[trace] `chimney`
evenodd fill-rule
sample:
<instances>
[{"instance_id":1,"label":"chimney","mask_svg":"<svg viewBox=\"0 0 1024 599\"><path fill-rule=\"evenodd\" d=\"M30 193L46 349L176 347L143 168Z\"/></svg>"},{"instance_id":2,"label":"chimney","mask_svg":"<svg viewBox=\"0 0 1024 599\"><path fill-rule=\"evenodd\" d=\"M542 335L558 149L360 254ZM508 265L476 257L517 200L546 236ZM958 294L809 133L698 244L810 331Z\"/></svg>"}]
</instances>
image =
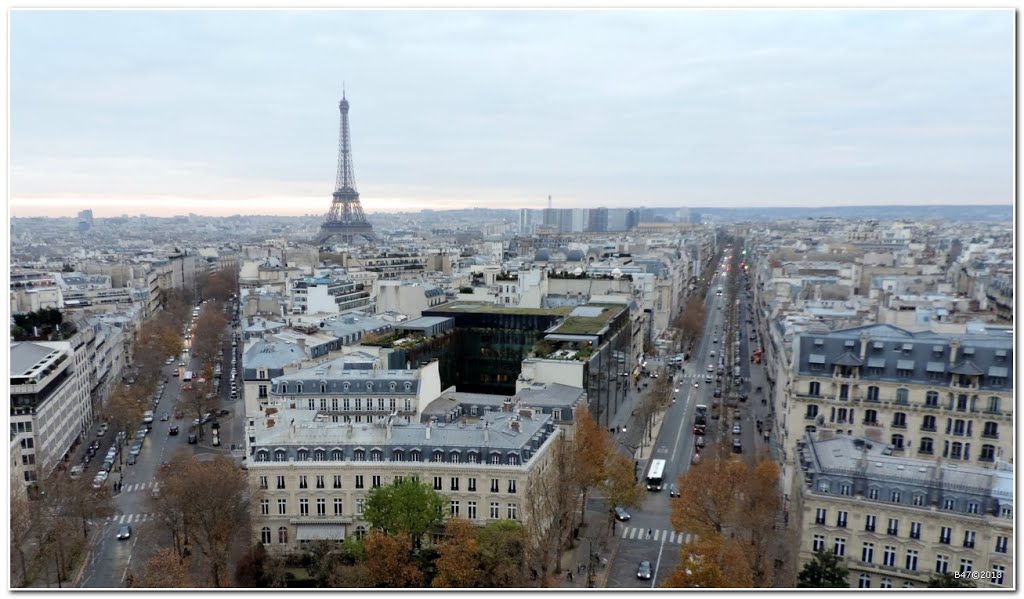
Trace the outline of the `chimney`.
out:
<instances>
[{"instance_id":1,"label":"chimney","mask_svg":"<svg viewBox=\"0 0 1024 599\"><path fill-rule=\"evenodd\" d=\"M859 356L862 362L866 360L868 341L869 343L869 337L866 332L862 332L860 336L860 354Z\"/></svg>"},{"instance_id":2,"label":"chimney","mask_svg":"<svg viewBox=\"0 0 1024 599\"><path fill-rule=\"evenodd\" d=\"M521 431L521 422L517 417L513 416L509 423L510 429L517 433Z\"/></svg>"},{"instance_id":3,"label":"chimney","mask_svg":"<svg viewBox=\"0 0 1024 599\"><path fill-rule=\"evenodd\" d=\"M513 406L511 398L507 398L503 401L502 410L504 412L512 412L512 408Z\"/></svg>"},{"instance_id":4,"label":"chimney","mask_svg":"<svg viewBox=\"0 0 1024 599\"><path fill-rule=\"evenodd\" d=\"M957 356L959 350L960 342L960 338L953 338L950 342L950 351L949 364L951 368L956 364Z\"/></svg>"},{"instance_id":5,"label":"chimney","mask_svg":"<svg viewBox=\"0 0 1024 599\"><path fill-rule=\"evenodd\" d=\"M490 438L489 431L489 422L485 422L484 425L484 440L485 442L489 442Z\"/></svg>"},{"instance_id":6,"label":"chimney","mask_svg":"<svg viewBox=\"0 0 1024 599\"><path fill-rule=\"evenodd\" d=\"M425 433L425 438L430 441L431 435L431 426L432 420L428 420L426 424Z\"/></svg>"}]
</instances>

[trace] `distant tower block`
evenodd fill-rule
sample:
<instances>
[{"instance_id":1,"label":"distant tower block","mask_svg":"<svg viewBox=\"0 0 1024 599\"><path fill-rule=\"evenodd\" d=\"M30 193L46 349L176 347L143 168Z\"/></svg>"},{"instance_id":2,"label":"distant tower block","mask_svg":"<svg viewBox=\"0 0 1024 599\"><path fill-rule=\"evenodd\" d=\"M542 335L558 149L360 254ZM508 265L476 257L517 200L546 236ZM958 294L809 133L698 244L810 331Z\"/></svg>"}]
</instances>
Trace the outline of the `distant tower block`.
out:
<instances>
[{"instance_id":1,"label":"distant tower block","mask_svg":"<svg viewBox=\"0 0 1024 599\"><path fill-rule=\"evenodd\" d=\"M355 180L351 148L348 116L349 104L343 92L343 98L339 104L341 117L336 189L333 195L332 205L321 228L318 241L321 245L332 239L348 243L374 241L375 237L373 232L372 225L368 222L361 206Z\"/></svg>"}]
</instances>

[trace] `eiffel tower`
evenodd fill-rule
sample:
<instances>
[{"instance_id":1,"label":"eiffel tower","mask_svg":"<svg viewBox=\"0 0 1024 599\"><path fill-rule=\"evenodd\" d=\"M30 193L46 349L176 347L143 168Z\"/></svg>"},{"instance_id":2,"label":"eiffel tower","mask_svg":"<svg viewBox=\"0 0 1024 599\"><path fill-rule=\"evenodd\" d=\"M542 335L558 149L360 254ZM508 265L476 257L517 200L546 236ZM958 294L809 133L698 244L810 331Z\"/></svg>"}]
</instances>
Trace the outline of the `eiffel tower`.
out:
<instances>
[{"instance_id":1,"label":"eiffel tower","mask_svg":"<svg viewBox=\"0 0 1024 599\"><path fill-rule=\"evenodd\" d=\"M348 119L349 104L343 91L343 97L339 104L341 117L336 189L333 194L332 204L325 221L321 226L318 243L323 244L332 238L347 243L372 242L375 238L372 226L367 220L360 203L354 175Z\"/></svg>"}]
</instances>

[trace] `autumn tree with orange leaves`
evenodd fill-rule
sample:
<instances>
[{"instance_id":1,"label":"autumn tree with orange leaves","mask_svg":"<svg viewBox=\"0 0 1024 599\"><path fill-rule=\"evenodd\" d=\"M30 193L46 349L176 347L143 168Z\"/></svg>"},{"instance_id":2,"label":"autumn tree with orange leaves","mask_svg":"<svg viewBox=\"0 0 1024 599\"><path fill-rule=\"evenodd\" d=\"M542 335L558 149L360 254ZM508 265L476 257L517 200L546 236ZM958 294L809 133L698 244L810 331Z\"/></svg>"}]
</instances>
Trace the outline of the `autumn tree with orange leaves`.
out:
<instances>
[{"instance_id":1,"label":"autumn tree with orange leaves","mask_svg":"<svg viewBox=\"0 0 1024 599\"><path fill-rule=\"evenodd\" d=\"M455 518L448 521L445 527L444 539L437 547L438 556L435 564L437 573L431 584L437 588L475 588L484 586L484 577L480 562L480 544L477 538L478 527L467 519Z\"/></svg>"}]
</instances>

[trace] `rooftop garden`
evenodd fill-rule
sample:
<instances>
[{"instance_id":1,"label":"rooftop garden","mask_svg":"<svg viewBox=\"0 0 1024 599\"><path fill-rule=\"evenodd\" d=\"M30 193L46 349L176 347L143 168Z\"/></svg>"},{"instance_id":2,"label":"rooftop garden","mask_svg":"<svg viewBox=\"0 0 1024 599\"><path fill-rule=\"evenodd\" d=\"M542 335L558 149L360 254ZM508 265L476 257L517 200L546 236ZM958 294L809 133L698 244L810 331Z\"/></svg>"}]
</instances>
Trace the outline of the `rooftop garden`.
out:
<instances>
[{"instance_id":1,"label":"rooftop garden","mask_svg":"<svg viewBox=\"0 0 1024 599\"><path fill-rule=\"evenodd\" d=\"M453 302L431 308L431 310L450 312L459 312L470 313L477 312L484 313L552 315L567 315L572 309L572 307L563 307L550 309L540 308L523 308L511 307L498 304L478 302Z\"/></svg>"},{"instance_id":2,"label":"rooftop garden","mask_svg":"<svg viewBox=\"0 0 1024 599\"><path fill-rule=\"evenodd\" d=\"M557 334L564 334L595 335L606 326L612 317L618 313L623 306L597 306L589 305L592 307L602 307L600 315L594 317L574 316L567 317L553 332Z\"/></svg>"},{"instance_id":3,"label":"rooftop garden","mask_svg":"<svg viewBox=\"0 0 1024 599\"><path fill-rule=\"evenodd\" d=\"M390 348L398 348L409 347L417 345L424 340L424 336L420 334L405 334L394 331L382 334L366 333L359 342L363 345Z\"/></svg>"}]
</instances>

